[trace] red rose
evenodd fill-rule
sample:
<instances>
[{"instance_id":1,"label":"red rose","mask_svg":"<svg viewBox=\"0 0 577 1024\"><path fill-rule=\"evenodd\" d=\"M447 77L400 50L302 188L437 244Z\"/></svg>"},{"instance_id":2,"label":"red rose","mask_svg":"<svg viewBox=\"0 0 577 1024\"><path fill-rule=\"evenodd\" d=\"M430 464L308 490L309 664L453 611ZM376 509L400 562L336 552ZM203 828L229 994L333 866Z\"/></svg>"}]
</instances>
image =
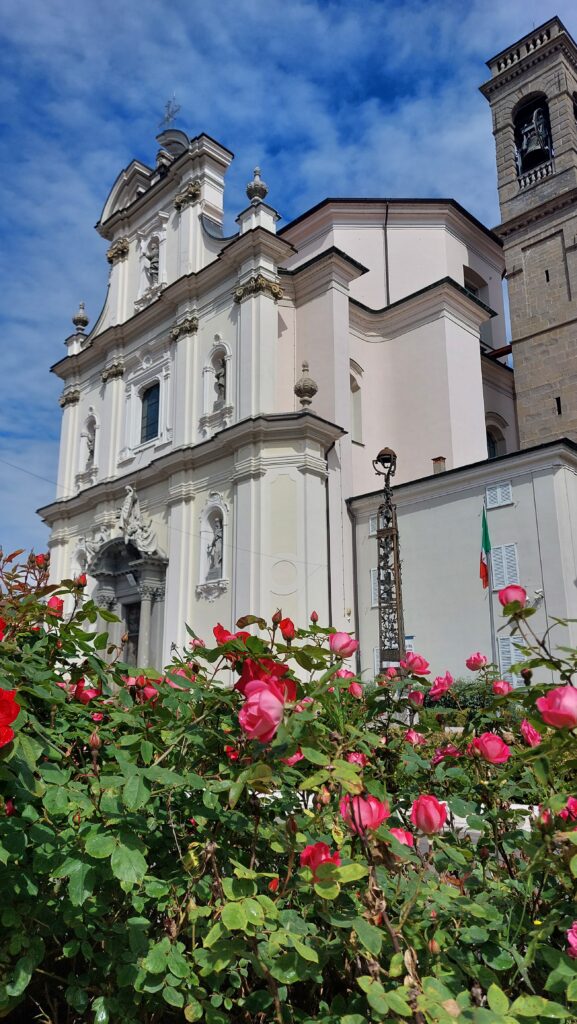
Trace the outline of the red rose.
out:
<instances>
[{"instance_id":1,"label":"red rose","mask_svg":"<svg viewBox=\"0 0 577 1024\"><path fill-rule=\"evenodd\" d=\"M9 726L17 717L20 711L20 706L16 701L16 691L0 689L0 726Z\"/></svg>"},{"instance_id":2,"label":"red rose","mask_svg":"<svg viewBox=\"0 0 577 1024\"><path fill-rule=\"evenodd\" d=\"M329 645L331 653L335 654L341 658L349 658L356 652L359 646L359 642L347 633L343 632L336 632L329 635Z\"/></svg>"},{"instance_id":3,"label":"red rose","mask_svg":"<svg viewBox=\"0 0 577 1024\"><path fill-rule=\"evenodd\" d=\"M297 763L305 757L299 749L291 756L285 758L281 758L282 763L283 763L290 767Z\"/></svg>"},{"instance_id":4,"label":"red rose","mask_svg":"<svg viewBox=\"0 0 577 1024\"><path fill-rule=\"evenodd\" d=\"M345 821L354 832L361 834L367 830L376 830L390 815L390 808L387 801L382 801L371 795L364 797L358 796L352 797L348 794L340 800L339 808L341 815Z\"/></svg>"},{"instance_id":5,"label":"red rose","mask_svg":"<svg viewBox=\"0 0 577 1024\"><path fill-rule=\"evenodd\" d=\"M300 860L301 866L310 868L313 874L313 879L317 881L316 872L320 865L324 863L331 863L339 867L341 863L340 855L338 851L332 853L328 845L322 842L318 842L304 848L300 855Z\"/></svg>"},{"instance_id":6,"label":"red rose","mask_svg":"<svg viewBox=\"0 0 577 1024\"><path fill-rule=\"evenodd\" d=\"M480 652L475 652L465 662L467 668L473 671L477 671L485 667L488 661L487 657Z\"/></svg>"},{"instance_id":7,"label":"red rose","mask_svg":"<svg viewBox=\"0 0 577 1024\"><path fill-rule=\"evenodd\" d=\"M483 759L492 764L503 764L507 762L511 755L511 749L496 733L486 732L474 739L471 745L474 750L478 751Z\"/></svg>"},{"instance_id":8,"label":"red rose","mask_svg":"<svg viewBox=\"0 0 577 1024\"><path fill-rule=\"evenodd\" d=\"M559 813L559 817L566 821L568 820L575 821L577 820L577 798L573 797L569 797L565 807Z\"/></svg>"},{"instance_id":9,"label":"red rose","mask_svg":"<svg viewBox=\"0 0 577 1024\"><path fill-rule=\"evenodd\" d=\"M228 745L224 748L225 753L227 757L230 761L235 761L239 759L239 753L234 746Z\"/></svg>"},{"instance_id":10,"label":"red rose","mask_svg":"<svg viewBox=\"0 0 577 1024\"><path fill-rule=\"evenodd\" d=\"M4 803L4 808L6 816L13 816L16 812L15 804L12 798L7 798Z\"/></svg>"},{"instance_id":11,"label":"red rose","mask_svg":"<svg viewBox=\"0 0 577 1024\"><path fill-rule=\"evenodd\" d=\"M35 556L35 563L38 568L42 568L46 565L47 561L47 555L42 553Z\"/></svg>"},{"instance_id":12,"label":"red rose","mask_svg":"<svg viewBox=\"0 0 577 1024\"><path fill-rule=\"evenodd\" d=\"M436 677L430 690L429 691L429 697L435 701L441 698L441 696L449 690L453 683L453 676L447 671L443 677Z\"/></svg>"},{"instance_id":13,"label":"red rose","mask_svg":"<svg viewBox=\"0 0 577 1024\"><path fill-rule=\"evenodd\" d=\"M13 729L9 726L5 725L0 725L0 748L10 743L13 739L15 734Z\"/></svg>"},{"instance_id":14,"label":"red rose","mask_svg":"<svg viewBox=\"0 0 577 1024\"><path fill-rule=\"evenodd\" d=\"M284 713L285 693L281 681L271 679L268 683L262 680L252 680L245 687L246 700L238 715L240 726L249 738L258 740L263 743L268 742L275 735Z\"/></svg>"},{"instance_id":15,"label":"red rose","mask_svg":"<svg viewBox=\"0 0 577 1024\"><path fill-rule=\"evenodd\" d=\"M7 624L5 620L2 618L0 618L0 641L3 641L6 628Z\"/></svg>"},{"instance_id":16,"label":"red rose","mask_svg":"<svg viewBox=\"0 0 577 1024\"><path fill-rule=\"evenodd\" d=\"M408 699L416 706L422 706L424 701L424 693L421 691L413 690L408 693Z\"/></svg>"},{"instance_id":17,"label":"red rose","mask_svg":"<svg viewBox=\"0 0 577 1024\"><path fill-rule=\"evenodd\" d=\"M280 878L276 877L269 882L267 888L268 886L269 891L273 892L273 893L277 891L279 887L279 879Z\"/></svg>"},{"instance_id":18,"label":"red rose","mask_svg":"<svg viewBox=\"0 0 577 1024\"><path fill-rule=\"evenodd\" d=\"M411 652L407 652L405 659L400 662L400 666L407 671L417 675L427 675L430 671L430 666L426 659L419 654Z\"/></svg>"},{"instance_id":19,"label":"red rose","mask_svg":"<svg viewBox=\"0 0 577 1024\"><path fill-rule=\"evenodd\" d=\"M361 685L357 682L353 682L349 685L348 690L349 694L357 699L362 699L363 695L363 689Z\"/></svg>"},{"instance_id":20,"label":"red rose","mask_svg":"<svg viewBox=\"0 0 577 1024\"><path fill-rule=\"evenodd\" d=\"M441 831L447 819L447 809L446 804L439 802L435 796L423 794L414 801L411 812L411 821L419 830L428 835Z\"/></svg>"},{"instance_id":21,"label":"red rose","mask_svg":"<svg viewBox=\"0 0 577 1024\"><path fill-rule=\"evenodd\" d=\"M549 690L545 696L537 699L536 704L545 723L555 728L566 728L573 729L577 724L577 690L569 685L565 685Z\"/></svg>"},{"instance_id":22,"label":"red rose","mask_svg":"<svg viewBox=\"0 0 577 1024\"><path fill-rule=\"evenodd\" d=\"M289 618L283 618L279 623L279 628L285 641L289 642L293 640L295 636L295 626L293 621Z\"/></svg>"},{"instance_id":23,"label":"red rose","mask_svg":"<svg viewBox=\"0 0 577 1024\"><path fill-rule=\"evenodd\" d=\"M505 607L514 602L519 602L523 608L526 602L527 596L525 589L523 587L516 585L511 585L499 591L498 596L499 601L503 607Z\"/></svg>"},{"instance_id":24,"label":"red rose","mask_svg":"<svg viewBox=\"0 0 577 1024\"><path fill-rule=\"evenodd\" d=\"M410 847L414 847L414 837L410 831L394 827L389 830L399 843Z\"/></svg>"},{"instance_id":25,"label":"red rose","mask_svg":"<svg viewBox=\"0 0 577 1024\"><path fill-rule=\"evenodd\" d=\"M521 723L520 728L521 733L526 743L531 747L536 747L541 743L542 737L540 733L534 728L528 720L524 719Z\"/></svg>"},{"instance_id":26,"label":"red rose","mask_svg":"<svg viewBox=\"0 0 577 1024\"><path fill-rule=\"evenodd\" d=\"M513 689L512 685L508 681L504 680L495 680L492 685L492 690L495 695L501 696L508 695Z\"/></svg>"},{"instance_id":27,"label":"red rose","mask_svg":"<svg viewBox=\"0 0 577 1024\"><path fill-rule=\"evenodd\" d=\"M53 595L47 602L47 610L49 614L55 617L61 617L63 612L64 605L64 601L59 598Z\"/></svg>"}]
</instances>

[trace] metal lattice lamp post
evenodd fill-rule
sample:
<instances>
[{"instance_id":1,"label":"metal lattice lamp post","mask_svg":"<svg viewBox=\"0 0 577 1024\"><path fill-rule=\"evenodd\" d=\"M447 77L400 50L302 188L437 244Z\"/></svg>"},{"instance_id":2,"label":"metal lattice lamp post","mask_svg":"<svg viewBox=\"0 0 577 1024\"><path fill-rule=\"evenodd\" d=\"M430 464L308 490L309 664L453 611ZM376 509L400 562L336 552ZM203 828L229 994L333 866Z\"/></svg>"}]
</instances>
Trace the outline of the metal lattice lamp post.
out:
<instances>
[{"instance_id":1,"label":"metal lattice lamp post","mask_svg":"<svg viewBox=\"0 0 577 1024\"><path fill-rule=\"evenodd\" d=\"M401 573L396 508L392 493L391 479L395 474L397 458L395 452L388 448L383 448L373 461L373 466L377 474L384 477L383 492L383 501L378 510L377 521L378 570L379 658L379 671L383 672L389 662L397 663L405 656L405 639L402 600Z\"/></svg>"}]
</instances>

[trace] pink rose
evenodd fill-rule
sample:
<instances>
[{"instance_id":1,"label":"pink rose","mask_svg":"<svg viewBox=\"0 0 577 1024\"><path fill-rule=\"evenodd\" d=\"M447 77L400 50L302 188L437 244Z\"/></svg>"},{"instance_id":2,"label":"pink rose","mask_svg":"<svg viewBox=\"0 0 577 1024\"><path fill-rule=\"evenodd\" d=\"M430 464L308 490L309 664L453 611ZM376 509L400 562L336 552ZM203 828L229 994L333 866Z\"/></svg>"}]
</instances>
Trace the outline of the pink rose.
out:
<instances>
[{"instance_id":1,"label":"pink rose","mask_svg":"<svg viewBox=\"0 0 577 1024\"><path fill-rule=\"evenodd\" d=\"M347 633L343 632L336 632L329 635L329 643L330 651L341 658L349 658L356 652L359 646L359 642Z\"/></svg>"},{"instance_id":2,"label":"pink rose","mask_svg":"<svg viewBox=\"0 0 577 1024\"><path fill-rule=\"evenodd\" d=\"M499 591L498 596L499 601L503 607L507 606L513 602L519 602L524 607L526 602L527 596L525 589L523 587L516 585L511 585Z\"/></svg>"},{"instance_id":3,"label":"pink rose","mask_svg":"<svg viewBox=\"0 0 577 1024\"><path fill-rule=\"evenodd\" d=\"M428 835L441 831L445 824L447 817L447 808L445 803L439 802L435 796L423 794L418 797L413 803L410 817L411 821L419 830Z\"/></svg>"},{"instance_id":4,"label":"pink rose","mask_svg":"<svg viewBox=\"0 0 577 1024\"><path fill-rule=\"evenodd\" d=\"M349 752L346 756L347 762L360 765L361 767L365 767L369 762L369 760L367 756L361 752Z\"/></svg>"},{"instance_id":5,"label":"pink rose","mask_svg":"<svg viewBox=\"0 0 577 1024\"><path fill-rule=\"evenodd\" d=\"M410 847L414 847L414 837L410 831L394 827L389 829L390 833L396 838L399 843Z\"/></svg>"},{"instance_id":6,"label":"pink rose","mask_svg":"<svg viewBox=\"0 0 577 1024\"><path fill-rule=\"evenodd\" d=\"M324 863L331 863L339 867L341 863L340 855L338 851L332 853L328 845L318 841L317 843L305 846L300 855L300 860L301 866L310 868L313 874L314 881L317 881L316 872L320 865Z\"/></svg>"},{"instance_id":7,"label":"pink rose","mask_svg":"<svg viewBox=\"0 0 577 1024\"><path fill-rule=\"evenodd\" d=\"M285 641L290 642L295 636L295 631L296 633L294 622L289 618L283 618L279 623L279 628Z\"/></svg>"},{"instance_id":8,"label":"pink rose","mask_svg":"<svg viewBox=\"0 0 577 1024\"><path fill-rule=\"evenodd\" d=\"M478 751L483 759L492 764L502 764L506 763L511 755L511 749L496 733L486 732L474 739L471 746L474 750Z\"/></svg>"},{"instance_id":9,"label":"pink rose","mask_svg":"<svg viewBox=\"0 0 577 1024\"><path fill-rule=\"evenodd\" d=\"M104 716L104 714L100 712L96 712L91 715L92 720L96 722L99 722L103 720Z\"/></svg>"},{"instance_id":10,"label":"pink rose","mask_svg":"<svg viewBox=\"0 0 577 1024\"><path fill-rule=\"evenodd\" d=\"M537 817L538 822L544 826L549 826L553 820L553 816L551 810L547 808L543 808L540 804Z\"/></svg>"},{"instance_id":11,"label":"pink rose","mask_svg":"<svg viewBox=\"0 0 577 1024\"><path fill-rule=\"evenodd\" d=\"M361 834L367 830L376 830L390 815L390 809L387 801L382 801L371 795L364 797L346 794L341 800L339 805L340 813L344 820L355 833Z\"/></svg>"},{"instance_id":12,"label":"pink rose","mask_svg":"<svg viewBox=\"0 0 577 1024\"><path fill-rule=\"evenodd\" d=\"M281 758L282 763L283 763L290 767L297 763L304 758L304 756L299 748L294 754L286 758Z\"/></svg>"},{"instance_id":13,"label":"pink rose","mask_svg":"<svg viewBox=\"0 0 577 1024\"><path fill-rule=\"evenodd\" d=\"M525 742L531 747L536 747L541 743L542 737L540 733L534 728L528 720L524 719L521 723L520 730Z\"/></svg>"},{"instance_id":14,"label":"pink rose","mask_svg":"<svg viewBox=\"0 0 577 1024\"><path fill-rule=\"evenodd\" d=\"M363 695L363 690L361 685L357 682L353 682L349 685L348 690L349 694L357 699L362 699Z\"/></svg>"},{"instance_id":15,"label":"pink rose","mask_svg":"<svg viewBox=\"0 0 577 1024\"><path fill-rule=\"evenodd\" d=\"M313 697L303 697L301 701L295 706L294 710L296 713L300 713L306 710L308 705L313 703Z\"/></svg>"},{"instance_id":16,"label":"pink rose","mask_svg":"<svg viewBox=\"0 0 577 1024\"><path fill-rule=\"evenodd\" d=\"M492 690L495 695L501 696L508 695L513 689L512 685L508 681L504 680L495 680L492 685Z\"/></svg>"},{"instance_id":17,"label":"pink rose","mask_svg":"<svg viewBox=\"0 0 577 1024\"><path fill-rule=\"evenodd\" d=\"M355 673L345 668L340 668L334 675L335 678L352 679L356 677Z\"/></svg>"},{"instance_id":18,"label":"pink rose","mask_svg":"<svg viewBox=\"0 0 577 1024\"><path fill-rule=\"evenodd\" d=\"M443 677L436 677L430 690L429 691L429 697L433 700L438 700L445 693L449 690L453 683L453 678L449 672L447 671Z\"/></svg>"},{"instance_id":19,"label":"pink rose","mask_svg":"<svg viewBox=\"0 0 577 1024\"><path fill-rule=\"evenodd\" d=\"M278 682L272 680L268 683L262 680L253 680L246 685L245 690L246 701L239 712L238 719L241 727L248 737L266 743L274 737L282 719L284 711L284 692Z\"/></svg>"},{"instance_id":20,"label":"pink rose","mask_svg":"<svg viewBox=\"0 0 577 1024\"><path fill-rule=\"evenodd\" d=\"M411 728L406 731L404 735L404 740L410 743L414 746L423 745L427 743L425 736Z\"/></svg>"},{"instance_id":21,"label":"pink rose","mask_svg":"<svg viewBox=\"0 0 577 1024\"><path fill-rule=\"evenodd\" d=\"M566 821L568 820L573 821L577 821L577 798L573 797L569 797L566 804L565 808L559 812L559 817Z\"/></svg>"},{"instance_id":22,"label":"pink rose","mask_svg":"<svg viewBox=\"0 0 577 1024\"><path fill-rule=\"evenodd\" d=\"M467 668L472 671L477 671L485 667L488 661L487 657L479 652L475 652L465 662Z\"/></svg>"},{"instance_id":23,"label":"pink rose","mask_svg":"<svg viewBox=\"0 0 577 1024\"><path fill-rule=\"evenodd\" d=\"M405 657L405 659L400 662L400 666L407 671L415 675L427 675L430 671L430 666L426 659L418 653L408 652Z\"/></svg>"},{"instance_id":24,"label":"pink rose","mask_svg":"<svg viewBox=\"0 0 577 1024\"><path fill-rule=\"evenodd\" d=\"M565 685L549 690L545 696L537 699L536 704L544 721L555 728L566 728L573 729L577 724L577 690L569 685Z\"/></svg>"},{"instance_id":25,"label":"pink rose","mask_svg":"<svg viewBox=\"0 0 577 1024\"><path fill-rule=\"evenodd\" d=\"M423 706L425 694L421 691L413 690L408 693L408 699L416 706Z\"/></svg>"},{"instance_id":26,"label":"pink rose","mask_svg":"<svg viewBox=\"0 0 577 1024\"><path fill-rule=\"evenodd\" d=\"M63 612L64 605L64 601L59 598L53 595L48 601L46 606L48 613L56 617L61 617Z\"/></svg>"},{"instance_id":27,"label":"pink rose","mask_svg":"<svg viewBox=\"0 0 577 1024\"><path fill-rule=\"evenodd\" d=\"M433 767L440 763L447 758L452 757L459 757L463 756L462 752L455 746L449 743L442 747L436 749L431 761L431 766Z\"/></svg>"},{"instance_id":28,"label":"pink rose","mask_svg":"<svg viewBox=\"0 0 577 1024\"><path fill-rule=\"evenodd\" d=\"M396 668L390 665L385 671L384 675L391 680L396 679L398 675L398 672Z\"/></svg>"},{"instance_id":29,"label":"pink rose","mask_svg":"<svg viewBox=\"0 0 577 1024\"><path fill-rule=\"evenodd\" d=\"M4 804L4 808L6 816L12 816L16 814L16 809L13 798L6 798Z\"/></svg>"},{"instance_id":30,"label":"pink rose","mask_svg":"<svg viewBox=\"0 0 577 1024\"><path fill-rule=\"evenodd\" d=\"M568 945L567 954L571 957L577 960L577 921L574 921L571 927L567 932L567 937Z\"/></svg>"}]
</instances>

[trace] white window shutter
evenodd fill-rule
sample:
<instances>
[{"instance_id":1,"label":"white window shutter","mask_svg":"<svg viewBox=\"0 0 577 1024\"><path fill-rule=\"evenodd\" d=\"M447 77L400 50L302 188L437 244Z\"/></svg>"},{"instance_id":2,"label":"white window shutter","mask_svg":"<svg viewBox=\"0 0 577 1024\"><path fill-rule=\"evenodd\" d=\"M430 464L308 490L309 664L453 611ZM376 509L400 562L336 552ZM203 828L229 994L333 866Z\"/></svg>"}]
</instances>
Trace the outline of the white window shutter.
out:
<instances>
[{"instance_id":1,"label":"white window shutter","mask_svg":"<svg viewBox=\"0 0 577 1024\"><path fill-rule=\"evenodd\" d=\"M503 589L506 585L505 565L504 556L504 550L503 546L496 546L491 549L491 563L493 590L498 590Z\"/></svg>"},{"instance_id":2,"label":"white window shutter","mask_svg":"<svg viewBox=\"0 0 577 1024\"><path fill-rule=\"evenodd\" d=\"M495 484L487 486L486 491L486 505L487 509L490 509L499 506L499 485Z\"/></svg>"},{"instance_id":3,"label":"white window shutter","mask_svg":"<svg viewBox=\"0 0 577 1024\"><path fill-rule=\"evenodd\" d=\"M377 532L377 513L369 516L369 536L374 536Z\"/></svg>"},{"instance_id":4,"label":"white window shutter","mask_svg":"<svg viewBox=\"0 0 577 1024\"><path fill-rule=\"evenodd\" d=\"M513 499L512 492L512 486L510 480L497 483L486 486L486 506L488 510L512 503Z\"/></svg>"},{"instance_id":5,"label":"white window shutter","mask_svg":"<svg viewBox=\"0 0 577 1024\"><path fill-rule=\"evenodd\" d=\"M378 607L378 571L377 567L370 570L371 598L371 607L373 608Z\"/></svg>"},{"instance_id":6,"label":"white window shutter","mask_svg":"<svg viewBox=\"0 0 577 1024\"><path fill-rule=\"evenodd\" d=\"M506 544L504 547L504 556L506 576L506 585L515 584L519 584L519 570L516 544Z\"/></svg>"},{"instance_id":7,"label":"white window shutter","mask_svg":"<svg viewBox=\"0 0 577 1024\"><path fill-rule=\"evenodd\" d=\"M500 674L511 682L517 682L518 678L511 670L511 666L524 658L519 650L515 638L508 636L501 636L497 638ZM521 640L519 637L519 644Z\"/></svg>"},{"instance_id":8,"label":"white window shutter","mask_svg":"<svg viewBox=\"0 0 577 1024\"><path fill-rule=\"evenodd\" d=\"M373 671L376 678L380 673L380 647L373 647Z\"/></svg>"}]
</instances>

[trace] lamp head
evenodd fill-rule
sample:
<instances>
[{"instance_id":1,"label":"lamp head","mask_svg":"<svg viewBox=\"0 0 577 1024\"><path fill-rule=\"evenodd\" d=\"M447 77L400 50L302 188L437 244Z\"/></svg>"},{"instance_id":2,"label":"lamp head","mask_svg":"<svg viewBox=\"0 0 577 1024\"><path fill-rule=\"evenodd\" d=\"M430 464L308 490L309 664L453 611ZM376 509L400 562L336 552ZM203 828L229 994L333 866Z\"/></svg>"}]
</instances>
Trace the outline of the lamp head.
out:
<instances>
[{"instance_id":1,"label":"lamp head","mask_svg":"<svg viewBox=\"0 0 577 1024\"><path fill-rule=\"evenodd\" d=\"M387 477L394 476L396 468L397 457L395 451L385 446L378 454L372 463L376 473Z\"/></svg>"}]
</instances>

